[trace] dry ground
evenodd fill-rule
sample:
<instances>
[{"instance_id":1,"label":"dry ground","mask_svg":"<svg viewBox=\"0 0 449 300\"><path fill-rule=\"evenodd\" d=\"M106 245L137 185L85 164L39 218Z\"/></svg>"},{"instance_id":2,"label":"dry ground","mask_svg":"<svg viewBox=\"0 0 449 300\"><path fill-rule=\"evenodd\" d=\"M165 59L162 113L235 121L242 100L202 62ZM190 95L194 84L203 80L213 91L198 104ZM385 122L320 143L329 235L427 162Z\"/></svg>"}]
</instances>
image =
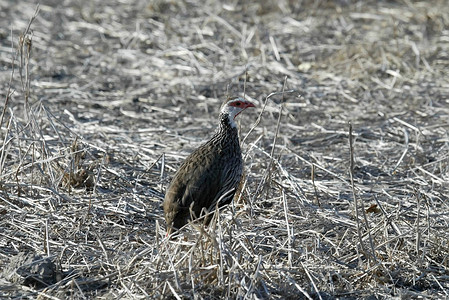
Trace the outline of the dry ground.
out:
<instances>
[{"instance_id":1,"label":"dry ground","mask_svg":"<svg viewBox=\"0 0 449 300\"><path fill-rule=\"evenodd\" d=\"M0 280L0 297L9 298L179 298L213 299L226 298L324 299L449 298L449 98L449 5L444 1L323 1L232 1L226 4L215 1L41 0L38 15L27 32L27 25L37 6L34 1L1 1L0 6L0 74L2 115L0 133L0 270L10 269L20 253L47 256L55 272L47 283L30 283L4 272ZM246 96L258 103L258 110L247 111L240 117L246 172L244 190L233 206L222 212L216 225L209 228L188 228L180 238L167 241L161 205L165 187L183 158L212 134L220 105L227 95L242 95L245 90ZM352 125L354 166L350 158L349 121ZM267 95L282 91L285 79L287 94Z\"/></svg>"}]
</instances>

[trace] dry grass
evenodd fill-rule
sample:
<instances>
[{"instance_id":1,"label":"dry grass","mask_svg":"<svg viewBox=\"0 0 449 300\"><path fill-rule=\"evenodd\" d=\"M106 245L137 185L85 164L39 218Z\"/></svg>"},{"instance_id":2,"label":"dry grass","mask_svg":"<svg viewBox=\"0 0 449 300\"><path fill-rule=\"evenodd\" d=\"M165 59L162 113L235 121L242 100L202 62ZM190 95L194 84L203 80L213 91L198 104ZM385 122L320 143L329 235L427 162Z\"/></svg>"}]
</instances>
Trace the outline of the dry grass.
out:
<instances>
[{"instance_id":1,"label":"dry grass","mask_svg":"<svg viewBox=\"0 0 449 300\"><path fill-rule=\"evenodd\" d=\"M0 269L4 269L20 251L52 257L58 269L58 281L45 287L25 286L0 277L0 296L7 298L195 298L199 299L238 298L318 299L389 298L449 298L449 146L448 141L449 115L449 9L445 1L293 1L222 4L212 0L202 4L186 1L70 1L43 1L36 19L27 27L36 7L31 1L0 2L0 43L2 115L0 133ZM165 187L182 159L208 137L215 128L217 111L226 94L243 94L246 67L248 71L245 94L259 104L260 121L254 125L259 114L248 111L241 117L241 133L245 155L246 177L240 198L208 228L190 228L175 240L167 240L161 205ZM267 98L270 93L282 91L286 75L286 89L297 91Z\"/></svg>"}]
</instances>

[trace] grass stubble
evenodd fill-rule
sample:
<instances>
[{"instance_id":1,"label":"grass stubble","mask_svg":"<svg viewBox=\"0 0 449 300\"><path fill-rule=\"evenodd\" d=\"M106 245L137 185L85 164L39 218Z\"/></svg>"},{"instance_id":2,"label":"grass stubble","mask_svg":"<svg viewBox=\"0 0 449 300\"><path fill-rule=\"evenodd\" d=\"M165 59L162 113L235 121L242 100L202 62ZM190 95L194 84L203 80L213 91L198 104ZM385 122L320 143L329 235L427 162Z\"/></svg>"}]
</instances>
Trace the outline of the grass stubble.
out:
<instances>
[{"instance_id":1,"label":"grass stubble","mask_svg":"<svg viewBox=\"0 0 449 300\"><path fill-rule=\"evenodd\" d=\"M70 70L49 68L40 60L46 48L77 47L77 40L53 40L46 21L39 21L38 8L16 42L8 70L10 78L3 86L4 103L1 118L0 187L0 266L5 267L18 252L33 252L53 259L59 280L43 287L26 286L0 278L1 297L80 298L240 298L317 299L375 297L445 298L449 297L448 244L449 231L447 109L448 84L441 77L448 74L442 51L448 51L445 6L433 9L420 2L374 8L375 4L365 4L367 12L336 4L317 2L306 7L313 17L305 18L301 7L279 5L271 15L267 2L242 7L263 25L247 23L229 13L232 7L218 5L220 14L204 8L198 15L185 9L188 3L178 1L171 9L156 1L145 7L153 17L147 20L168 48L161 50L144 30L128 31L117 22L101 24L95 10L70 7L64 35L86 30L87 52L77 57L82 61ZM214 117L225 93L242 91L248 99L260 103L257 121L251 121L255 114L248 113L240 119L246 173L242 189L231 206L215 216L209 228L196 223L171 240L166 237L161 204L166 184L184 157L210 135L215 125ZM336 28L354 39L347 44L334 35L334 43L313 41L315 29L331 31ZM208 33L212 30L229 39L241 41L238 48L224 47ZM188 45L176 46L177 38L170 35L180 28L189 28ZM175 11L187 19L168 24L157 18ZM120 56L105 57L109 42L121 42ZM424 11L427 18L421 38L403 35L421 25ZM391 43L380 30L363 28L363 21L395 33ZM300 25L304 36L299 46L289 41ZM359 34L375 35L376 45L359 38ZM40 15L55 12L48 6L40 6ZM340 14L330 23L324 21L330 12ZM301 61L286 50L293 46ZM67 56L67 68L74 64L73 57ZM262 38L260 25L269 35ZM78 12L82 19L69 19ZM230 49L236 61L228 60ZM109 18L105 9L101 18ZM65 61L57 51L56 58Z\"/></svg>"}]
</instances>

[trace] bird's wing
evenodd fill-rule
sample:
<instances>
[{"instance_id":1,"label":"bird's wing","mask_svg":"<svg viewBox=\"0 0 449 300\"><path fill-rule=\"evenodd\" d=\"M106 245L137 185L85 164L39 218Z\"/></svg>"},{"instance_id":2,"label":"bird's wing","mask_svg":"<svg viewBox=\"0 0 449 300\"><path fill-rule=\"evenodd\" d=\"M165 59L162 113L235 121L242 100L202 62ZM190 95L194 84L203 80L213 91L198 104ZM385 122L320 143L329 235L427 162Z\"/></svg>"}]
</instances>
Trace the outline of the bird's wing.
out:
<instances>
[{"instance_id":1,"label":"bird's wing","mask_svg":"<svg viewBox=\"0 0 449 300\"><path fill-rule=\"evenodd\" d=\"M188 208L193 203L193 210L198 217L203 207L208 208L215 198L220 190L221 172L220 167L222 164L220 160L221 156L219 152L209 149L206 144L188 156L175 175L169 188L173 200L180 203L180 207Z\"/></svg>"}]
</instances>

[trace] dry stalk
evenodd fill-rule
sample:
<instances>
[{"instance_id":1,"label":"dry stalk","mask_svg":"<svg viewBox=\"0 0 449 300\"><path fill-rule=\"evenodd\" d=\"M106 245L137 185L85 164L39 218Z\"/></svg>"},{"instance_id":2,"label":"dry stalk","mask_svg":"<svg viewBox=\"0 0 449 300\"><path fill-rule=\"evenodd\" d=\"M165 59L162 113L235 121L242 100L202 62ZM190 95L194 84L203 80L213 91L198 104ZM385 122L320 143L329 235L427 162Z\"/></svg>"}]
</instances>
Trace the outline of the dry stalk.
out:
<instances>
[{"instance_id":1,"label":"dry stalk","mask_svg":"<svg viewBox=\"0 0 449 300\"><path fill-rule=\"evenodd\" d=\"M447 83L443 75L447 69L448 35L443 24L449 24L449 7L442 1L431 3L408 1L405 6L387 2L359 1L357 8L330 1L277 2L269 1L222 3L210 0L206 6L195 2L176 1L168 7L156 1L137 1L131 6L123 1L97 1L95 8L65 0L56 8L45 5L26 34L19 34L27 27L36 7L16 1L7 6L0 22L0 37L1 49L12 49L11 54L0 51L5 104L0 115L0 228L0 265L6 268L18 253L27 250L51 255L60 259L63 279L40 290L6 281L0 297L9 298L112 298L146 298L217 299L221 298L294 299L353 297L444 299L448 294L447 262L448 210L449 151L447 145ZM256 123L240 117L241 127L251 129L241 139L248 146L245 155L246 177L240 197L249 198L246 214L240 208L220 211L209 227L197 229L187 226L178 237L164 237L162 203L167 171L175 171L179 161L214 127L220 98L241 93L249 99L270 95L261 101ZM344 159L348 132L341 127L349 118L362 125L357 132L357 167L352 182L347 177L348 162ZM279 107L269 102L285 76L292 87L302 90L303 98L285 97L279 122ZM79 169L92 170L92 186L65 185L62 174ZM253 195L262 179L270 195L258 198ZM16 46L8 48L13 34L22 38ZM375 199L369 212L362 209L368 199ZM357 203L358 219L350 212ZM365 258L370 266L360 270ZM71 149L74 139L80 149Z\"/></svg>"},{"instance_id":2,"label":"dry stalk","mask_svg":"<svg viewBox=\"0 0 449 300\"><path fill-rule=\"evenodd\" d=\"M292 239L293 234L293 230L291 231L289 223L288 212L289 211L288 206L287 200L285 195L284 190L281 190L282 194L282 198L284 213L286 228L287 234L288 254L288 264L291 269L292 265L292 249L293 237Z\"/></svg>"},{"instance_id":3,"label":"dry stalk","mask_svg":"<svg viewBox=\"0 0 449 300\"><path fill-rule=\"evenodd\" d=\"M417 208L416 217L416 232L415 243L416 257L419 257L420 255L421 234L420 225L420 221L421 205L419 191L414 190L416 191L414 192L415 196Z\"/></svg>"},{"instance_id":4,"label":"dry stalk","mask_svg":"<svg viewBox=\"0 0 449 300\"><path fill-rule=\"evenodd\" d=\"M265 99L264 104L261 111L258 116L258 117L242 141L242 144L244 144L247 138L252 132L258 126L262 119L262 115L265 110L269 99L274 96L277 95L282 94L284 98L284 94L287 93L293 93L296 91L294 90L287 90L289 91L277 92L273 92L268 95Z\"/></svg>"},{"instance_id":5,"label":"dry stalk","mask_svg":"<svg viewBox=\"0 0 449 300\"><path fill-rule=\"evenodd\" d=\"M311 179L314 190L315 200L316 205L321 206L319 199L319 197L317 189L315 182L315 165L313 162L311 165Z\"/></svg>"},{"instance_id":6,"label":"dry stalk","mask_svg":"<svg viewBox=\"0 0 449 300\"><path fill-rule=\"evenodd\" d=\"M25 42L26 41L27 58L25 63L27 70L27 78L26 85L27 83L26 93L29 94L30 81L28 77L29 71L28 63L30 58L31 50L31 39L28 38L31 30L31 24L33 23L39 12L39 4L37 4L36 8L34 13L30 19L27 26L19 39L19 43L14 54L11 59L11 71L7 89L5 101L2 112L0 118L0 132L2 128L5 115L8 108L10 98L14 92L11 89L16 67L16 62L19 56L19 54L22 59L23 50ZM0 178L2 174L4 166L4 160L7 154L5 151L8 144L6 140L10 131L11 119L13 115L11 111L11 117L7 124L5 133L3 146L1 150L0 161ZM22 71L23 61L21 58L19 66L20 76L22 79ZM13 40L11 40L11 49L13 49ZM14 37L11 33L11 39ZM28 108L26 111L28 112Z\"/></svg>"},{"instance_id":7,"label":"dry stalk","mask_svg":"<svg viewBox=\"0 0 449 300\"><path fill-rule=\"evenodd\" d=\"M27 26L23 32L21 37L19 40L19 44L14 55L13 56L11 62L11 72L6 95L5 102L0 119L0 129L1 129L6 111L7 110L10 98L14 91L11 91L12 81L14 77L15 69L15 63L19 57L19 53L22 55L24 38L29 34L31 29L31 25L36 18L39 12L39 4L37 4L34 13L28 22ZM28 55L31 51L31 43L30 41L28 51ZM13 40L11 40L11 50L13 47ZM21 70L22 66L22 59L19 68ZM22 79L22 72L19 73ZM28 79L27 84L29 88L29 81ZM14 37L11 33L11 39ZM28 59L29 61L29 55ZM28 75L28 70L27 73Z\"/></svg>"},{"instance_id":8,"label":"dry stalk","mask_svg":"<svg viewBox=\"0 0 449 300\"><path fill-rule=\"evenodd\" d=\"M5 165L6 158L8 154L8 151L10 147L10 143L12 140L11 136L8 140L8 134L11 128L11 121L7 122L6 131L3 141L3 144L0 153L0 179L2 178L3 172ZM0 187L3 188L2 185L2 180L0 180ZM1 122L0 124L1 126Z\"/></svg>"},{"instance_id":9,"label":"dry stalk","mask_svg":"<svg viewBox=\"0 0 449 300\"><path fill-rule=\"evenodd\" d=\"M279 132L280 126L280 122L282 117L282 113L285 99L285 90L287 79L287 75L284 79L283 88L281 93L282 97L281 103L280 105L278 118L277 120L275 132L273 140L273 144L271 149L270 158L268 165L255 193L256 197L262 192L262 191L267 189L267 185L270 184L271 180L272 171L274 156L274 152L277 144L277 140ZM271 94L265 99L267 100Z\"/></svg>"},{"instance_id":10,"label":"dry stalk","mask_svg":"<svg viewBox=\"0 0 449 300\"><path fill-rule=\"evenodd\" d=\"M355 212L358 238L361 251L369 260L373 259L376 263L377 261L375 253L375 248L372 240L369 223L368 222L363 204L359 207L358 201L356 195L354 184L354 154L353 139L352 124L353 123L349 122L349 135L350 157L350 179L353 199L355 204ZM362 237L359 215L359 211L361 208L363 215L367 232L368 233L371 250L371 252L369 252L365 249Z\"/></svg>"},{"instance_id":11,"label":"dry stalk","mask_svg":"<svg viewBox=\"0 0 449 300\"><path fill-rule=\"evenodd\" d=\"M310 273L307 267L301 262L301 265L308 278L314 289L316 294L317 294L319 299L322 300L322 298L320 292L315 283L315 282L310 274Z\"/></svg>"},{"instance_id":12,"label":"dry stalk","mask_svg":"<svg viewBox=\"0 0 449 300\"><path fill-rule=\"evenodd\" d=\"M401 156L394 167L390 172L392 174L394 174L395 171L399 166L403 160L408 151L409 143L409 139L407 130L404 127L403 131L405 140L405 148Z\"/></svg>"},{"instance_id":13,"label":"dry stalk","mask_svg":"<svg viewBox=\"0 0 449 300\"><path fill-rule=\"evenodd\" d=\"M284 272L283 276L287 277L289 280L299 291L300 292L308 299L311 300L314 299L297 283L289 276L285 275L285 273Z\"/></svg>"},{"instance_id":14,"label":"dry stalk","mask_svg":"<svg viewBox=\"0 0 449 300\"><path fill-rule=\"evenodd\" d=\"M44 249L48 257L50 257L50 246L48 222L48 219L45 219L45 223L44 238Z\"/></svg>"}]
</instances>

